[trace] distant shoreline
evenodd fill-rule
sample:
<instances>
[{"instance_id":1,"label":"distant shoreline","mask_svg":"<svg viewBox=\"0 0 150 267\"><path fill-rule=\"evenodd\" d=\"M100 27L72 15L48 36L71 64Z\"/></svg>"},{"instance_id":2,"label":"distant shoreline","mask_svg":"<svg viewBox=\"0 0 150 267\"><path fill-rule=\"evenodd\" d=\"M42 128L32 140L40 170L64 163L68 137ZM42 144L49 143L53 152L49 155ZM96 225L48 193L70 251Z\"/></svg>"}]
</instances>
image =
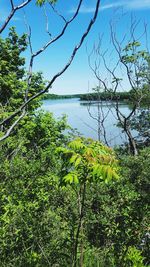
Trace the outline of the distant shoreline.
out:
<instances>
[{"instance_id":1,"label":"distant shoreline","mask_svg":"<svg viewBox=\"0 0 150 267\"><path fill-rule=\"evenodd\" d=\"M122 101L126 100L126 101L131 99L131 96L129 92L118 92L114 95L115 94L107 92L104 92L100 93L93 93L75 94L64 95L50 94L45 94L42 98L42 100L46 100L51 99L49 100L63 99L78 98L82 101L96 101L103 100L101 101L118 100Z\"/></svg>"}]
</instances>

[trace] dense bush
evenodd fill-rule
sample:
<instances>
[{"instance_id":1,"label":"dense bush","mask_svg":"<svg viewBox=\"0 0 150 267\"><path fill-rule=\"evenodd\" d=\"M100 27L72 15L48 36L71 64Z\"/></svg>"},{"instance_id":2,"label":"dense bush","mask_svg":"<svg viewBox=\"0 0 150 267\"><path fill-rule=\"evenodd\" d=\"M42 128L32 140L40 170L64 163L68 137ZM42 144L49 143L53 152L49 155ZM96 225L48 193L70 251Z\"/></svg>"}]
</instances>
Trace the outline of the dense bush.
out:
<instances>
[{"instance_id":1,"label":"dense bush","mask_svg":"<svg viewBox=\"0 0 150 267\"><path fill-rule=\"evenodd\" d=\"M50 113L38 112L37 108L40 104L38 100L30 105L28 113L5 141L1 142L0 159L0 266L5 267L30 267L34 266L38 267L55 266L66 267L70 266L74 267L78 266L93 267L99 266L104 267L138 267L149 266L149 210L148 202L149 196L148 191L150 171L150 148L140 151L139 155L134 157L117 152L118 161L113 150L96 141L80 138L73 140L64 135L64 131L67 127L65 118L56 121ZM0 39L1 46L0 55L2 59L0 66L3 71L0 81L0 85L3 89L1 95L1 118L8 116L22 101L24 94L24 88L21 92L19 87L24 85L23 78L25 74L24 61L20 56L21 51L25 49L26 45L25 36L19 38L12 28L10 35L5 41ZM44 84L41 74L35 74L33 81L33 91L37 92ZM17 54L17 62L15 59ZM1 132L5 129L1 128Z\"/></svg>"}]
</instances>

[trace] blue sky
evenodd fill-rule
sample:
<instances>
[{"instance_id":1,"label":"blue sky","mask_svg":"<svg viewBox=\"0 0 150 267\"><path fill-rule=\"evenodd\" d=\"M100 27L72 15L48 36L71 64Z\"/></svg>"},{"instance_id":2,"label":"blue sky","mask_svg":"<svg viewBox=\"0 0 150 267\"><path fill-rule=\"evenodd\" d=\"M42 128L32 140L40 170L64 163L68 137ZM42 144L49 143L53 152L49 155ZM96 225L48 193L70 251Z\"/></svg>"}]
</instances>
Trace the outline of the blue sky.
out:
<instances>
[{"instance_id":1,"label":"blue sky","mask_svg":"<svg viewBox=\"0 0 150 267\"><path fill-rule=\"evenodd\" d=\"M112 52L112 46L110 42L110 33L109 26L110 20L118 21L117 32L118 38L121 38L124 32L128 34L131 17L131 13L137 20L140 20L137 32L137 37L143 30L143 23L147 23L149 29L150 24L150 0L123 0L119 1L109 0L101 0L101 6L97 20L95 24L82 47L78 52L74 61L69 69L56 81L51 90L52 93L64 94L81 93L86 92L97 85L97 82L88 65L87 54L86 50L90 51L94 43L98 41L98 36L104 34L102 47L102 51L108 48ZM81 8L78 18L70 25L62 38L50 47L39 57L35 61L33 71L42 71L45 78L49 80L60 70L68 60L74 46L78 42L88 23L94 11L95 0L85 0ZM21 10L16 13L13 19L9 24L3 36L6 36L10 26L15 25L19 34L27 31L24 20L24 12L25 12L26 19L30 25L32 30L32 38L33 50L35 51L43 45L47 41L49 37L47 33L45 33L45 17L43 8L36 8L34 0L23 11ZM63 20L56 16L56 14L48 7L47 12L49 19L49 30L53 38L63 28ZM56 6L57 10L67 18L72 16L78 1L76 0L69 1L59 0ZM0 0L0 24L4 21L10 9L9 0ZM25 54L27 61L27 67L30 53L28 49ZM100 70L101 74L105 77L105 73L102 67ZM21 0L13 0L16 4L21 2ZM143 38L143 46L145 41ZM116 60L112 58L112 62Z\"/></svg>"}]
</instances>

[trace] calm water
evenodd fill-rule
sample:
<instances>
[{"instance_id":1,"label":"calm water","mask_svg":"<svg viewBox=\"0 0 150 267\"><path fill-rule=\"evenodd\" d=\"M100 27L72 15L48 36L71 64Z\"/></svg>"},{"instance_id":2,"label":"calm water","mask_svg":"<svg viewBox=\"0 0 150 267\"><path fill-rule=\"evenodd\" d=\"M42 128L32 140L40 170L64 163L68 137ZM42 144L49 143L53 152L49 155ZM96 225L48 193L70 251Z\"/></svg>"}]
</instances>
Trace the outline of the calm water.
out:
<instances>
[{"instance_id":1,"label":"calm water","mask_svg":"<svg viewBox=\"0 0 150 267\"><path fill-rule=\"evenodd\" d=\"M89 107L89 104L85 101L80 101L77 98L75 99L50 100L44 100L43 102L42 109L53 113L56 118L58 118L65 114L67 115L69 125L78 130L82 135L86 137L90 137L94 139L98 139L97 128L98 130L98 124L96 120L91 118L88 111ZM117 128L116 125L117 122L115 114L115 110L112 104L113 103L109 103L103 102L103 112L105 116L108 112L108 115L104 124L106 130L107 138L108 141L111 146L114 146L122 143L126 140L124 135L122 134L121 129ZM97 117L98 111L98 105L97 103L93 103L90 107L90 112L93 117ZM128 106L124 104L120 106L121 112L123 112L126 116L130 111ZM103 141L103 136L101 136L101 140Z\"/></svg>"}]
</instances>

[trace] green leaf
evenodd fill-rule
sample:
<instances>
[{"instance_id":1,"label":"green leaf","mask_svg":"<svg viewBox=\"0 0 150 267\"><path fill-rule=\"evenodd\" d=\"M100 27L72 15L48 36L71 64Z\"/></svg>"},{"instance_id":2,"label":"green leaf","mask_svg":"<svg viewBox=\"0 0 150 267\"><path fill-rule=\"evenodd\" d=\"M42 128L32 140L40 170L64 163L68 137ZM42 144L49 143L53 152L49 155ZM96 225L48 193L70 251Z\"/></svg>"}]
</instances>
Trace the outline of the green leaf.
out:
<instances>
[{"instance_id":1,"label":"green leaf","mask_svg":"<svg viewBox=\"0 0 150 267\"><path fill-rule=\"evenodd\" d=\"M41 6L47 2L52 3L50 4L54 4L58 1L56 0L36 0L36 4L41 7Z\"/></svg>"},{"instance_id":2,"label":"green leaf","mask_svg":"<svg viewBox=\"0 0 150 267\"><path fill-rule=\"evenodd\" d=\"M75 172L72 172L68 173L65 177L64 175L63 179L67 184L72 184L73 183L78 184L79 182L77 174Z\"/></svg>"},{"instance_id":3,"label":"green leaf","mask_svg":"<svg viewBox=\"0 0 150 267\"><path fill-rule=\"evenodd\" d=\"M97 164L93 166L93 176L97 176L102 179L106 181L104 182L108 182L112 180L113 179L119 179L119 176L116 171L113 167L110 167L110 165L103 165Z\"/></svg>"},{"instance_id":4,"label":"green leaf","mask_svg":"<svg viewBox=\"0 0 150 267\"><path fill-rule=\"evenodd\" d=\"M80 156L79 155L75 162L75 167L79 166L82 160L82 157Z\"/></svg>"},{"instance_id":5,"label":"green leaf","mask_svg":"<svg viewBox=\"0 0 150 267\"><path fill-rule=\"evenodd\" d=\"M71 162L69 163L74 163L76 160L78 156L78 154L73 154L69 161Z\"/></svg>"},{"instance_id":6,"label":"green leaf","mask_svg":"<svg viewBox=\"0 0 150 267\"><path fill-rule=\"evenodd\" d=\"M79 137L78 139L76 139L68 144L69 147L75 150L80 150L84 148L85 148L85 146L83 142Z\"/></svg>"}]
</instances>

